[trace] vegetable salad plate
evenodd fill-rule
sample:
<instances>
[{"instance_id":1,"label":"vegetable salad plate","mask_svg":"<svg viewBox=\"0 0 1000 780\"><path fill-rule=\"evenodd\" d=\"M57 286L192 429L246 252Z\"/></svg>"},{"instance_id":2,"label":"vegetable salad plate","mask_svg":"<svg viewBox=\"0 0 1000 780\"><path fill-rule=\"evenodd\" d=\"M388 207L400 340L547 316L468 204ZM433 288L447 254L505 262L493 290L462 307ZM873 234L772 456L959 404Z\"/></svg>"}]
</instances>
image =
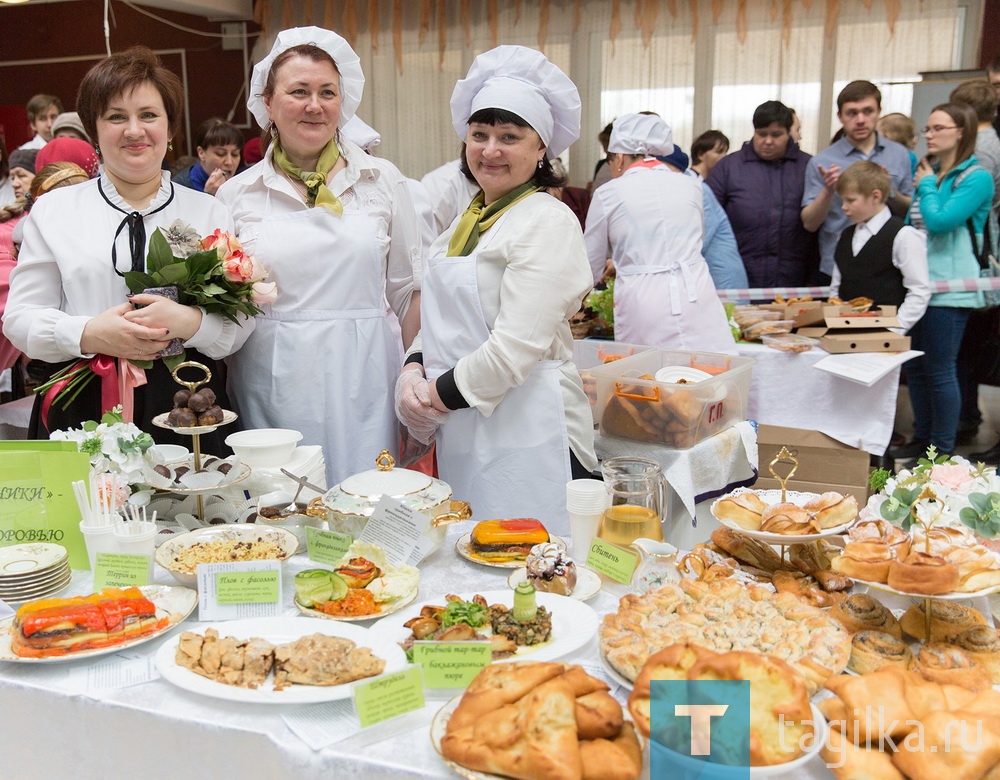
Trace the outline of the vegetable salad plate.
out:
<instances>
[{"instance_id":1,"label":"vegetable salad plate","mask_svg":"<svg viewBox=\"0 0 1000 780\"><path fill-rule=\"evenodd\" d=\"M111 654L144 643L161 636L172 629L191 614L197 604L197 592L189 588L173 586L151 585L138 588L155 605L158 617L168 616L170 622L164 627L147 635L106 647L81 650L64 655L40 658L26 658L17 656L11 646L10 630L14 621L12 617L0 622L0 662L30 663L34 664L55 663L85 659Z\"/></svg>"},{"instance_id":2,"label":"vegetable salad plate","mask_svg":"<svg viewBox=\"0 0 1000 780\"><path fill-rule=\"evenodd\" d=\"M373 614L350 616L344 616L328 614L316 609L303 605L297 598L293 599L296 608L304 615L314 618L347 622L360 622L368 620L376 620L393 613L397 612L413 602L416 598L419 588L414 588L410 595L401 599L385 605L381 611Z\"/></svg>"},{"instance_id":3,"label":"vegetable salad plate","mask_svg":"<svg viewBox=\"0 0 1000 780\"><path fill-rule=\"evenodd\" d=\"M201 676L177 663L176 656L180 635L171 638L161 646L156 655L157 668L165 680L187 691L213 698L239 702L265 704L309 704L349 698L356 683L369 681L376 678L370 677L336 685L311 685L295 683L281 691L273 689L273 672L269 674L264 683L257 689L244 688L217 682ZM372 654L385 661L384 674L400 671L407 666L405 654L395 643L363 627L332 621L298 617L291 618L272 617L268 618L253 618L200 625L197 632L203 635L209 627L218 631L220 637L232 637L242 640L261 638L275 645L288 643L316 633L352 640L358 648L369 648Z\"/></svg>"},{"instance_id":4,"label":"vegetable salad plate","mask_svg":"<svg viewBox=\"0 0 1000 780\"><path fill-rule=\"evenodd\" d=\"M597 634L599 625L598 615L591 607L573 598L544 592L536 592L536 603L548 610L552 618L552 635L548 641L531 646L519 646L516 653L503 661L521 660L540 661L551 661L567 655L582 647ZM411 631L403 625L410 620L421 615L421 610L426 606L443 606L448 603L443 597L412 605L378 622L370 630L396 643L401 643L411 636ZM509 608L513 606L514 591L508 590L497 590L457 594L461 600L469 602L477 595L481 595L489 605L500 604ZM488 620L484 626L475 629L488 635L492 632Z\"/></svg>"}]
</instances>

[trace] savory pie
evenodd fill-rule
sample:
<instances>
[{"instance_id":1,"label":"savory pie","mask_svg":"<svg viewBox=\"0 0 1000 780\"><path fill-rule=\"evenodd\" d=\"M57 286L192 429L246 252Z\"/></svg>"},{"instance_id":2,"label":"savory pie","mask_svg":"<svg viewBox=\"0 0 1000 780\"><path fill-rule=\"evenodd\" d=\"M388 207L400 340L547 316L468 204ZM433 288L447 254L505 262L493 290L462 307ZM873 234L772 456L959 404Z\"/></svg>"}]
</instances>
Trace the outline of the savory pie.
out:
<instances>
[{"instance_id":1,"label":"savory pie","mask_svg":"<svg viewBox=\"0 0 1000 780\"><path fill-rule=\"evenodd\" d=\"M820 609L806 605L791 593L774 593L753 585L746 587L731 579L708 582L686 579L640 595L630 593L622 598L617 612L604 617L600 632L601 650L611 665L629 680L635 680L649 656L672 644L689 641L714 652L746 650L776 657L789 663L803 675L812 694L819 689L825 680L845 668L851 652L851 635Z\"/></svg>"}]
</instances>

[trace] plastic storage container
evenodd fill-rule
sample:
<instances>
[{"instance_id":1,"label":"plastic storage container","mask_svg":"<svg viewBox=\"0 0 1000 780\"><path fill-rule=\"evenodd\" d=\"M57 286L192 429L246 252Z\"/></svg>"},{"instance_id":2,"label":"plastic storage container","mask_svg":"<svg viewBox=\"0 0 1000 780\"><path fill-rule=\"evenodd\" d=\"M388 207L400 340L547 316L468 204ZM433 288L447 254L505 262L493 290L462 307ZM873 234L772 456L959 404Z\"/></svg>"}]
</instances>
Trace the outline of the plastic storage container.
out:
<instances>
[{"instance_id":1,"label":"plastic storage container","mask_svg":"<svg viewBox=\"0 0 1000 780\"><path fill-rule=\"evenodd\" d=\"M595 367L650 350L650 347L629 344L621 342L593 339L574 340L574 351L573 360L582 378L585 392L590 403L592 414L595 410L597 398L596 381L591 370ZM597 424L596 414L594 420Z\"/></svg>"},{"instance_id":2,"label":"plastic storage container","mask_svg":"<svg viewBox=\"0 0 1000 780\"><path fill-rule=\"evenodd\" d=\"M685 449L746 419L753 359L712 353L651 350L591 369L596 379L597 401L595 412L602 435L611 435L639 441L659 443L677 449ZM713 375L710 379L692 383L657 382L653 376L667 366L680 366L699 369Z\"/></svg>"},{"instance_id":3,"label":"plastic storage container","mask_svg":"<svg viewBox=\"0 0 1000 780\"><path fill-rule=\"evenodd\" d=\"M762 321L748 327L744 327L742 331L743 339L749 341L760 341L765 334L771 334L790 333L795 325L793 320L780 320L774 320Z\"/></svg>"},{"instance_id":4,"label":"plastic storage container","mask_svg":"<svg viewBox=\"0 0 1000 780\"><path fill-rule=\"evenodd\" d=\"M764 334L761 338L764 345L771 348L786 352L804 352L809 351L820 344L818 340L808 337L790 333L782 334Z\"/></svg>"}]
</instances>

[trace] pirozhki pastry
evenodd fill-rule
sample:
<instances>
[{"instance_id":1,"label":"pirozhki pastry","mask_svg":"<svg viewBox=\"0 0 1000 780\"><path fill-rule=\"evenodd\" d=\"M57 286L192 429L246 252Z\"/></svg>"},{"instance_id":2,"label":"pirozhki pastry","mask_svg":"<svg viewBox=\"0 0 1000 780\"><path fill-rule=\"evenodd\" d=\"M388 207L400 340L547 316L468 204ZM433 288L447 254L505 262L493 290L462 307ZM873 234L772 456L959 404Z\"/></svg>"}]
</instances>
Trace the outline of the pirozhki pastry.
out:
<instances>
[{"instance_id":1,"label":"pirozhki pastry","mask_svg":"<svg viewBox=\"0 0 1000 780\"><path fill-rule=\"evenodd\" d=\"M575 561L554 543L547 542L533 546L526 560L526 570L527 580L538 590L567 596L572 594L577 581L577 571Z\"/></svg>"},{"instance_id":2,"label":"pirozhki pastry","mask_svg":"<svg viewBox=\"0 0 1000 780\"><path fill-rule=\"evenodd\" d=\"M746 492L727 496L718 500L714 507L715 514L718 519L731 522L743 529L750 530L759 530L762 520L762 513L768 506L756 492Z\"/></svg>"}]
</instances>

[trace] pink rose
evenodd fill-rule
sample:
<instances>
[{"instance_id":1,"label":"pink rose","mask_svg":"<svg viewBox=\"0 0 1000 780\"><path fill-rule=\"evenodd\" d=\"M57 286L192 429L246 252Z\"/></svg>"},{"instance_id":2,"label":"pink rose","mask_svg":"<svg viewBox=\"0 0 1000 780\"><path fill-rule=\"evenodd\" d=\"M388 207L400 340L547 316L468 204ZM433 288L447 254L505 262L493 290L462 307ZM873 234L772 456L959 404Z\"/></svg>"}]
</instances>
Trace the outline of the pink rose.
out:
<instances>
[{"instance_id":1,"label":"pink rose","mask_svg":"<svg viewBox=\"0 0 1000 780\"><path fill-rule=\"evenodd\" d=\"M202 240L201 245L203 250L210 250L215 249L219 256L220 260L224 260L230 255L236 252L242 252L242 247L236 237L229 232L217 229Z\"/></svg>"},{"instance_id":2,"label":"pink rose","mask_svg":"<svg viewBox=\"0 0 1000 780\"><path fill-rule=\"evenodd\" d=\"M930 477L933 482L956 491L958 491L968 483L974 480L974 478L967 467L959 464L950 465L946 464L932 466Z\"/></svg>"},{"instance_id":3,"label":"pink rose","mask_svg":"<svg viewBox=\"0 0 1000 780\"><path fill-rule=\"evenodd\" d=\"M276 283L258 281L253 283L251 290L251 301L257 305L274 303L277 297L276 287Z\"/></svg>"},{"instance_id":4,"label":"pink rose","mask_svg":"<svg viewBox=\"0 0 1000 780\"><path fill-rule=\"evenodd\" d=\"M223 259L222 264L223 273L227 280L238 283L245 283L254 280L255 267L252 258L241 251L237 251L228 255Z\"/></svg>"}]
</instances>

